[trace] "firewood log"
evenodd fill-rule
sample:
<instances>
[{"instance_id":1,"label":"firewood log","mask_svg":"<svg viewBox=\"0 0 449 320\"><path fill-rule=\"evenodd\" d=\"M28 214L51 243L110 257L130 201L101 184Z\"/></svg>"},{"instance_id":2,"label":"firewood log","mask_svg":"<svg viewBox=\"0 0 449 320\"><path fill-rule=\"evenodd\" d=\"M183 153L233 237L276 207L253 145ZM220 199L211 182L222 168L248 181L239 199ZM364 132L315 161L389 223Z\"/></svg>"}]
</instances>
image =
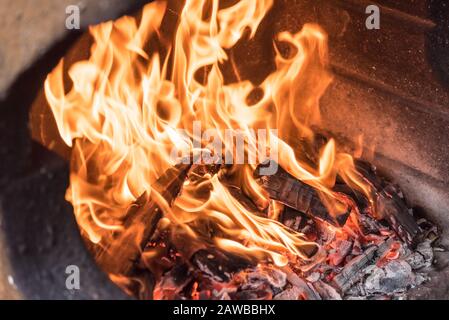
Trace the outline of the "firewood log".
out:
<instances>
[{"instance_id":1,"label":"firewood log","mask_svg":"<svg viewBox=\"0 0 449 320\"><path fill-rule=\"evenodd\" d=\"M383 254L389 250L394 240L390 238L384 242L377 246L373 246L364 251L362 254L356 257L346 264L339 274L332 279L332 285L343 294L355 283L360 280L361 272L363 269L371 263L376 262Z\"/></svg>"},{"instance_id":2,"label":"firewood log","mask_svg":"<svg viewBox=\"0 0 449 320\"><path fill-rule=\"evenodd\" d=\"M412 214L406 205L404 200L400 196L400 191L395 188L392 184L380 178L372 166L362 161L356 161L356 167L358 171L363 177L366 183L370 185L375 203L376 214L376 218L385 220L402 240L410 246L414 246L420 237L422 233Z\"/></svg>"},{"instance_id":3,"label":"firewood log","mask_svg":"<svg viewBox=\"0 0 449 320\"><path fill-rule=\"evenodd\" d=\"M318 193L314 188L295 178L280 167L278 169L276 173L272 175L260 175L259 167L256 171L256 177L259 183L268 193L270 198L279 202L291 208L304 213L315 218L325 221L335 226L344 226L351 211L351 206L345 201L341 203L347 204L347 210L339 215L337 216L331 215L325 205L322 201ZM342 200L348 198L347 196L342 194Z\"/></svg>"},{"instance_id":4,"label":"firewood log","mask_svg":"<svg viewBox=\"0 0 449 320\"><path fill-rule=\"evenodd\" d=\"M134 268L135 264L138 260L143 249L154 232L158 222L162 216L163 212L155 198L155 195L149 194L145 192L130 206L123 224L124 230L112 234L111 237L105 237L96 248L95 256L97 262L105 272L120 275L127 275L131 274ZM166 200L168 204L171 204L179 193L186 178L191 165L185 164L180 164L175 167L168 169L155 183L152 187L158 194Z\"/></svg>"}]
</instances>

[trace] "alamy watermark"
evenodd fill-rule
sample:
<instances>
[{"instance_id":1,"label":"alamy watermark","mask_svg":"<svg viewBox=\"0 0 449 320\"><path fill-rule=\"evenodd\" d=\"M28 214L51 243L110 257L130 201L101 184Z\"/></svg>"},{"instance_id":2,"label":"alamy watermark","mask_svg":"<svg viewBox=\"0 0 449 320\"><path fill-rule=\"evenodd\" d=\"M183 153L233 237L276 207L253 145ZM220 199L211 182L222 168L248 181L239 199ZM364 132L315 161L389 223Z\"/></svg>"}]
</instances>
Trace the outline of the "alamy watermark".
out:
<instances>
[{"instance_id":1,"label":"alamy watermark","mask_svg":"<svg viewBox=\"0 0 449 320\"><path fill-rule=\"evenodd\" d=\"M176 136L176 140L178 141L171 151L170 155L172 162L181 162L185 164L226 164L230 165L237 164L247 164L256 165L260 163L267 163L268 165L260 168L260 173L264 175L272 175L276 173L278 168L278 131L275 129L250 129L246 130L232 129L226 129L222 130L214 128L210 128L203 131L201 121L193 121L192 134L190 134L184 129L177 129L173 132Z\"/></svg>"},{"instance_id":2,"label":"alamy watermark","mask_svg":"<svg viewBox=\"0 0 449 320\"><path fill-rule=\"evenodd\" d=\"M380 8L376 5L370 5L366 7L365 13L369 15L366 20L365 23L367 29L370 30L379 30L380 28Z\"/></svg>"},{"instance_id":3,"label":"alamy watermark","mask_svg":"<svg viewBox=\"0 0 449 320\"><path fill-rule=\"evenodd\" d=\"M65 21L65 25L68 30L72 30L74 29L79 30L80 28L80 7L77 5L70 5L66 7L65 12L67 16Z\"/></svg>"},{"instance_id":4,"label":"alamy watermark","mask_svg":"<svg viewBox=\"0 0 449 320\"><path fill-rule=\"evenodd\" d=\"M65 270L65 272L67 275L65 283L67 289L70 290L79 290L80 288L80 270L78 266L74 265L68 265Z\"/></svg>"}]
</instances>

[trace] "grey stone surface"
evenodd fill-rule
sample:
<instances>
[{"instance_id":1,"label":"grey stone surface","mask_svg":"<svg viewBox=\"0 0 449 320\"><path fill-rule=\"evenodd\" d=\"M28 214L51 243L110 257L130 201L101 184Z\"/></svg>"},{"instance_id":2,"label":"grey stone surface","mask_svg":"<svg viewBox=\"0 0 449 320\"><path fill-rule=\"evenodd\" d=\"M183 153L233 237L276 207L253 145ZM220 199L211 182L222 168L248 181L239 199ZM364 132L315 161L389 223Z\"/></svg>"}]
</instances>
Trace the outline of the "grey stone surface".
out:
<instances>
[{"instance_id":1,"label":"grey stone surface","mask_svg":"<svg viewBox=\"0 0 449 320\"><path fill-rule=\"evenodd\" d=\"M74 31L66 29L65 24L66 16L66 7L70 5L77 5L80 9L80 16L81 28L85 29L88 25L114 18L138 5L150 1L136 0L12 0L0 0L0 100L6 95L11 84L15 78L55 43L69 33Z\"/></svg>"}]
</instances>

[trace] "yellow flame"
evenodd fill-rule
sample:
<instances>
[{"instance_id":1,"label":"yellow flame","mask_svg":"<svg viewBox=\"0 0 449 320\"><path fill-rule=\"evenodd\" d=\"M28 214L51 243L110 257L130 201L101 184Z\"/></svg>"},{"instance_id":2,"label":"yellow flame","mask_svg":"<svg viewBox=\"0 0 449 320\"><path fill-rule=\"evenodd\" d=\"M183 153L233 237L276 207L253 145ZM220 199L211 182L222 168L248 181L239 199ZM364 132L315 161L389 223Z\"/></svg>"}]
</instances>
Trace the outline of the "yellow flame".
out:
<instances>
[{"instance_id":1,"label":"yellow flame","mask_svg":"<svg viewBox=\"0 0 449 320\"><path fill-rule=\"evenodd\" d=\"M310 126L319 122L319 100L331 80L327 67L327 37L319 26L307 24L298 33L281 32L274 43L276 68L257 88L264 93L255 104L248 105L247 98L256 87L248 79L226 84L220 65L230 62L229 51L247 34L254 36L260 23L273 4L273 0L243 0L222 9L218 0L187 0L179 17L173 41L167 41L167 36L161 34L161 25L166 9L166 2L157 1L146 6L139 21L131 17L124 17L114 22L108 22L89 28L94 41L89 59L75 63L67 73L73 86L67 93L63 87L63 61L46 78L45 92L61 136L67 145L72 147L71 184L66 197L72 202L79 225L93 243L99 243L107 232L120 232L128 208L144 191L150 191L155 180L174 164L172 154L174 146L191 154L210 149L209 141L198 146L193 145L195 120L200 122L203 130L216 129L224 145L221 156L235 149L233 141L226 140L225 131L245 133L245 156L260 160L256 146L262 143L248 133L258 129L278 129L278 135L269 133L265 142L270 152L279 154L279 164L291 174L318 189L331 202L336 173L341 174L350 185L369 193L356 173L350 155L337 153L333 139L323 148L317 170L300 161L297 152L300 143L298 137L310 138L314 135ZM208 175L199 183L186 184L182 193L173 206L164 210L164 225L197 243L211 243L223 249L260 259L269 258L279 265L286 265L289 254L311 263L310 248L319 249L317 245L306 241L303 235L289 229L274 220L274 216L263 217L249 210L233 197L217 175ZM270 201L253 178L254 165L233 165L228 174L234 177L238 187L259 206L265 207ZM291 47L289 56L283 56L278 47L281 43ZM215 234L210 234L203 226L213 223ZM199 71L204 71L205 80L197 80ZM319 260L319 253L314 255L313 261ZM210 193L202 192L206 184Z\"/></svg>"}]
</instances>

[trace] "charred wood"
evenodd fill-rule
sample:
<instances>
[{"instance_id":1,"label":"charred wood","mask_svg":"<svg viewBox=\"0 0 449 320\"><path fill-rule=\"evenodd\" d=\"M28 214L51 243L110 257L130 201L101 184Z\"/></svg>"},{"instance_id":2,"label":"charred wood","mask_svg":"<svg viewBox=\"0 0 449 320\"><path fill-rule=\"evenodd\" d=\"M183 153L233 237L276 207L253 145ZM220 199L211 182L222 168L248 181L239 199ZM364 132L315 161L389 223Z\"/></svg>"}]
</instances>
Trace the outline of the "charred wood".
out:
<instances>
[{"instance_id":1,"label":"charred wood","mask_svg":"<svg viewBox=\"0 0 449 320\"><path fill-rule=\"evenodd\" d=\"M420 237L421 235L421 231L409 209L406 205L404 200L400 191L395 188L392 184L380 178L376 173L375 168L365 162L357 161L356 166L358 171L363 177L365 182L369 184L371 187L376 209L376 218L385 220L402 240L410 246L414 246ZM362 195L358 195L359 199Z\"/></svg>"},{"instance_id":2,"label":"charred wood","mask_svg":"<svg viewBox=\"0 0 449 320\"><path fill-rule=\"evenodd\" d=\"M315 289L323 300L342 300L342 299L341 295L337 292L335 288L331 286L320 280L313 283L313 285Z\"/></svg>"},{"instance_id":3,"label":"charred wood","mask_svg":"<svg viewBox=\"0 0 449 320\"><path fill-rule=\"evenodd\" d=\"M156 283L153 295L154 299L161 300L168 300L181 299L182 297L181 293L185 288L192 280L192 273L187 264L181 264L176 266L162 276L160 280Z\"/></svg>"},{"instance_id":4,"label":"charred wood","mask_svg":"<svg viewBox=\"0 0 449 320\"><path fill-rule=\"evenodd\" d=\"M289 207L285 207L280 218L280 221L286 226L296 231L300 231L306 226L307 220L307 219L304 214L296 210Z\"/></svg>"},{"instance_id":5,"label":"charred wood","mask_svg":"<svg viewBox=\"0 0 449 320\"><path fill-rule=\"evenodd\" d=\"M210 248L206 249L201 249L194 254L191 259L193 264L200 270L215 280L220 282L229 281L231 278L232 274L240 271L255 265L253 262L243 257L229 253L225 253L216 249Z\"/></svg>"},{"instance_id":6,"label":"charred wood","mask_svg":"<svg viewBox=\"0 0 449 320\"><path fill-rule=\"evenodd\" d=\"M260 166L256 172L256 177L259 183L268 193L270 198L298 211L302 212L310 216L327 222L335 226L339 226L340 227L344 225L352 209L350 205L347 205L347 211L337 216L332 215L321 200L317 190L303 182L295 178L284 170L279 167L276 173L272 175L260 175ZM341 196L347 198L346 194Z\"/></svg>"},{"instance_id":7,"label":"charred wood","mask_svg":"<svg viewBox=\"0 0 449 320\"><path fill-rule=\"evenodd\" d=\"M295 272L288 267L284 267L284 271L285 271L287 275L287 279L290 284L297 288L297 289L300 293L302 300L321 300L321 298L313 286L313 285L300 278Z\"/></svg>"}]
</instances>

